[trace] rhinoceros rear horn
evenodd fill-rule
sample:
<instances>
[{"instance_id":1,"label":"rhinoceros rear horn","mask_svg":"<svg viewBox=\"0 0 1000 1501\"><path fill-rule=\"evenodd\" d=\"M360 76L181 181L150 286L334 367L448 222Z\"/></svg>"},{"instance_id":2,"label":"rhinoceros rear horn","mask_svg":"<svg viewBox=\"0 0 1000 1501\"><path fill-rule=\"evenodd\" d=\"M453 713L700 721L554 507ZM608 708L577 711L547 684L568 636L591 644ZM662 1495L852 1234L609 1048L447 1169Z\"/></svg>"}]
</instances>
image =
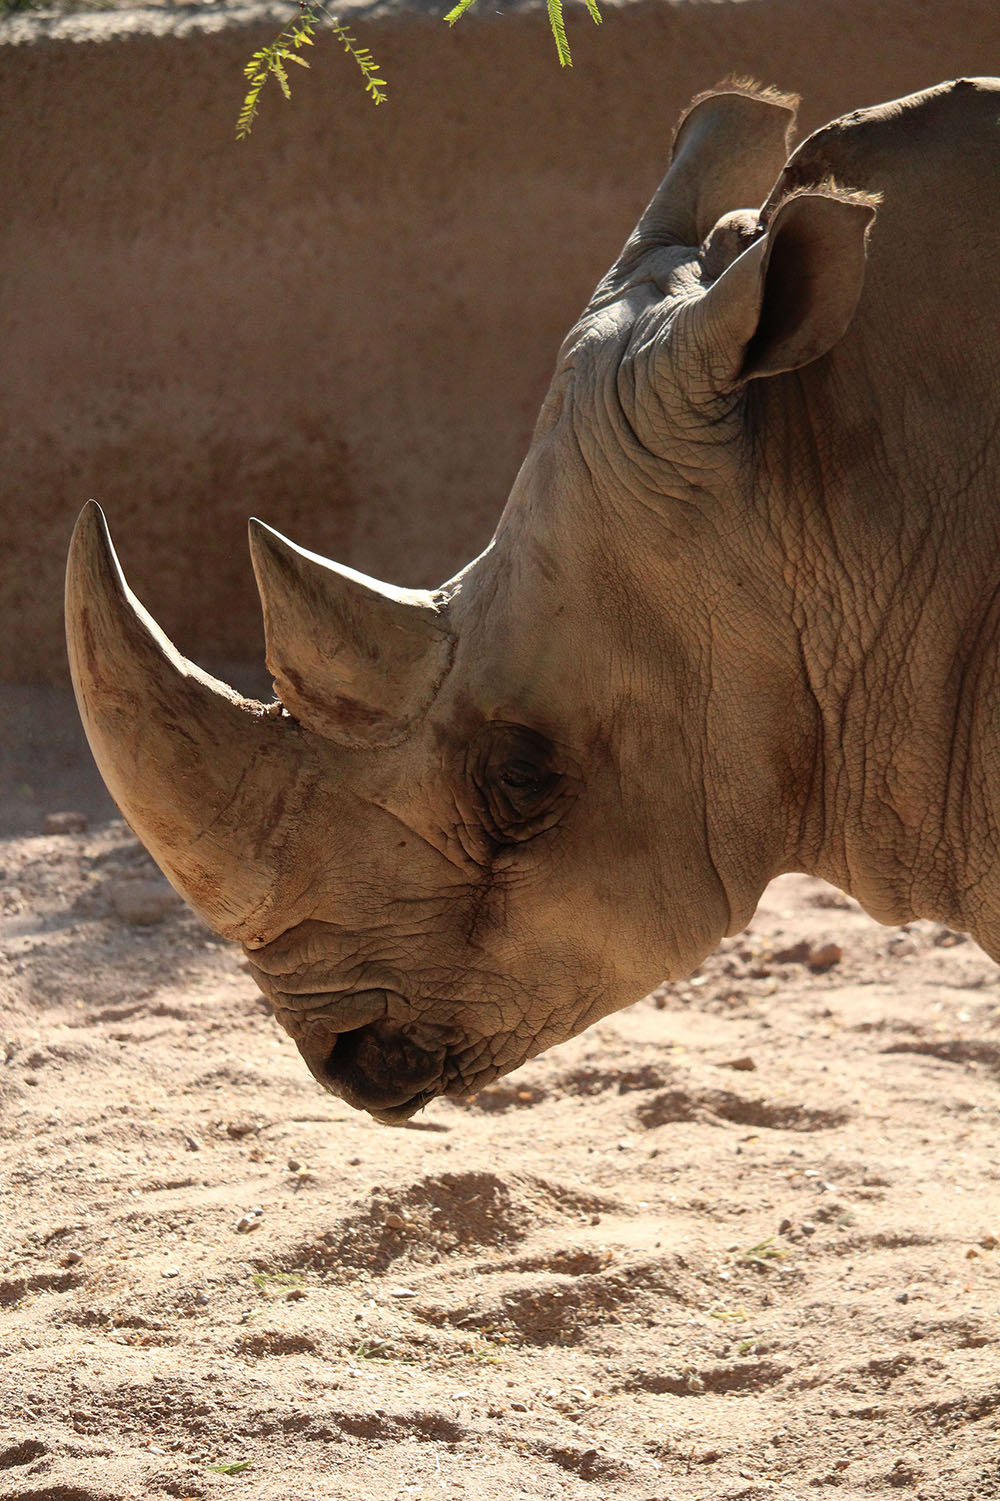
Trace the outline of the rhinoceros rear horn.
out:
<instances>
[{"instance_id":1,"label":"rhinoceros rear horn","mask_svg":"<svg viewBox=\"0 0 1000 1501\"><path fill-rule=\"evenodd\" d=\"M658 244L699 245L722 215L739 208L758 208L767 197L786 160L798 102L795 97L737 84L697 98L682 118L676 133L669 170L638 224L623 253L623 261Z\"/></svg>"},{"instance_id":2,"label":"rhinoceros rear horn","mask_svg":"<svg viewBox=\"0 0 1000 1501\"><path fill-rule=\"evenodd\" d=\"M391 744L403 738L432 701L451 663L453 643L443 596L388 586L301 548L259 521L250 521L250 547L263 609L268 664L279 696L289 713L309 728L344 745L358 748Z\"/></svg>"},{"instance_id":3,"label":"rhinoceros rear horn","mask_svg":"<svg viewBox=\"0 0 1000 1501\"><path fill-rule=\"evenodd\" d=\"M101 508L90 501L77 522L68 559L65 602L68 649L77 702L95 760L117 805L174 886L216 930L228 937L254 940L278 894L285 815L294 813L305 763L300 731L281 713L244 699L179 654L126 585Z\"/></svg>"}]
</instances>

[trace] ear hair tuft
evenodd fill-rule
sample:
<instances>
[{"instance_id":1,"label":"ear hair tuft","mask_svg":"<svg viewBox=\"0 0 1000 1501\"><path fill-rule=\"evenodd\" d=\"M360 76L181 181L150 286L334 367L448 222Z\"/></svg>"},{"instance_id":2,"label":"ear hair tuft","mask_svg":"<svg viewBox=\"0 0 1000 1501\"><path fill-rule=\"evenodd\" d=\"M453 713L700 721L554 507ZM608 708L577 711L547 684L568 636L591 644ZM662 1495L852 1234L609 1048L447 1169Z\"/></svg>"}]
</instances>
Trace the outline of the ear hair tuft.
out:
<instances>
[{"instance_id":1,"label":"ear hair tuft","mask_svg":"<svg viewBox=\"0 0 1000 1501\"><path fill-rule=\"evenodd\" d=\"M731 75L721 81L713 88L702 92L694 97L678 121L672 140L676 141L689 115L704 101L717 94L736 94L784 107L792 112L794 117L800 103L800 94L783 91L774 86L761 84L756 80L746 75Z\"/></svg>"},{"instance_id":2,"label":"ear hair tuft","mask_svg":"<svg viewBox=\"0 0 1000 1501\"><path fill-rule=\"evenodd\" d=\"M777 212L788 203L799 197L821 195L846 203L877 210L882 201L882 193L850 188L838 182L834 176L828 175L814 183L801 183L792 188L782 187L783 180L779 179L773 194L763 206L760 213L760 225L766 229Z\"/></svg>"}]
</instances>

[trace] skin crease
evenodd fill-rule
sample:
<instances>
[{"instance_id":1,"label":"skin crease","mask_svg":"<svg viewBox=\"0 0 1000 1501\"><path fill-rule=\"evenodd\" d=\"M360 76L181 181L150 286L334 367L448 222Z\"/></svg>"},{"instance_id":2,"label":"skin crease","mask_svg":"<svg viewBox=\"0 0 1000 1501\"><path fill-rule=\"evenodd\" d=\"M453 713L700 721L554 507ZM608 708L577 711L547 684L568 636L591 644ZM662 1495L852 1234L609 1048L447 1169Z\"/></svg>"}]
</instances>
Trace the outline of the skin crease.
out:
<instances>
[{"instance_id":1,"label":"skin crease","mask_svg":"<svg viewBox=\"0 0 1000 1501\"><path fill-rule=\"evenodd\" d=\"M434 700L399 744L353 750L297 727L300 799L281 813L281 866L265 924L225 930L243 939L256 978L319 1080L382 1119L401 1119L437 1092L465 1093L700 963L725 934L743 929L772 876L801 869L839 884L885 923L926 916L967 931L1000 956L997 701L1000 559L996 531L999 345L982 309L995 304L995 254L968 252L990 237L974 144L997 155L997 93L961 84L835 122L792 156L764 210L730 214L702 245L656 241L649 212L566 341L532 444L490 548L444 589L455 655ZM508 795L488 771L503 725L525 727L551 749L552 792L531 807L531 837L497 837L496 799ZM743 122L719 157L706 112L686 135L685 175L710 174L701 203L726 197L729 176L775 179L784 158L769 116L763 168ZM871 202L796 192L831 177L882 197L863 257ZM383 1063L387 1084L374 1104L361 1086ZM668 220L675 230L685 212L667 178Z\"/></svg>"}]
</instances>

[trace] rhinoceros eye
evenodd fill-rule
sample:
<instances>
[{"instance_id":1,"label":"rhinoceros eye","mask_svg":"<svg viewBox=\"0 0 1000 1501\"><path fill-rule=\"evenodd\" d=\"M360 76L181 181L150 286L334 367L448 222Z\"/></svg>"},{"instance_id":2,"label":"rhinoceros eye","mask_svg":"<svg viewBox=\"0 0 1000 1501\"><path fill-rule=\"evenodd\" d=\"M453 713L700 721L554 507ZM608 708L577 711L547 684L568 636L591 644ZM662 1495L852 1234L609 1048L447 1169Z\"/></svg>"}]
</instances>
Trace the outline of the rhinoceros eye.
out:
<instances>
[{"instance_id":1,"label":"rhinoceros eye","mask_svg":"<svg viewBox=\"0 0 1000 1501\"><path fill-rule=\"evenodd\" d=\"M468 771L476 793L477 810L489 837L498 843L522 842L549 826L558 812L560 796L566 781L555 747L547 738L526 727L494 723L487 726L470 748Z\"/></svg>"}]
</instances>

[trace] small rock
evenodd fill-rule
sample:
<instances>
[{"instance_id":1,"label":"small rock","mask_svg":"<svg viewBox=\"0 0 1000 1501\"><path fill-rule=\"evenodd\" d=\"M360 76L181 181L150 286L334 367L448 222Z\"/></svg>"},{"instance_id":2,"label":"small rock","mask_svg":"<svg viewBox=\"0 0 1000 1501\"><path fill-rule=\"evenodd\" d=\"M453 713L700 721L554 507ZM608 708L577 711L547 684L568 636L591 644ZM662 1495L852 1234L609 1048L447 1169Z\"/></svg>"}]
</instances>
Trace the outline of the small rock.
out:
<instances>
[{"instance_id":1,"label":"small rock","mask_svg":"<svg viewBox=\"0 0 1000 1501\"><path fill-rule=\"evenodd\" d=\"M196 1137L186 1134L184 1138L187 1151L199 1151L201 1148L201 1143Z\"/></svg>"},{"instance_id":2,"label":"small rock","mask_svg":"<svg viewBox=\"0 0 1000 1501\"><path fill-rule=\"evenodd\" d=\"M777 951L772 956L773 961L777 963L806 963L810 961L812 950L811 945L806 941L800 941L792 945Z\"/></svg>"},{"instance_id":3,"label":"small rock","mask_svg":"<svg viewBox=\"0 0 1000 1501\"><path fill-rule=\"evenodd\" d=\"M736 1071L756 1071L757 1065L752 1057L747 1056L737 1058L723 1063L720 1066Z\"/></svg>"},{"instance_id":4,"label":"small rock","mask_svg":"<svg viewBox=\"0 0 1000 1501\"><path fill-rule=\"evenodd\" d=\"M843 950L838 944L830 942L810 949L808 961L809 967L814 971L822 971L831 968L843 959Z\"/></svg>"},{"instance_id":5,"label":"small rock","mask_svg":"<svg viewBox=\"0 0 1000 1501\"><path fill-rule=\"evenodd\" d=\"M778 1229L778 1233L784 1235L788 1234L793 1228L793 1222L787 1217L781 1220Z\"/></svg>"},{"instance_id":6,"label":"small rock","mask_svg":"<svg viewBox=\"0 0 1000 1501\"><path fill-rule=\"evenodd\" d=\"M966 1250L966 1259L978 1259L980 1253L973 1246Z\"/></svg>"},{"instance_id":7,"label":"small rock","mask_svg":"<svg viewBox=\"0 0 1000 1501\"><path fill-rule=\"evenodd\" d=\"M387 1211L384 1216L384 1221L387 1227L394 1230L401 1231L408 1227L408 1222L404 1216L394 1211Z\"/></svg>"},{"instance_id":8,"label":"small rock","mask_svg":"<svg viewBox=\"0 0 1000 1501\"><path fill-rule=\"evenodd\" d=\"M69 1251L61 1258L60 1265L65 1268L76 1265L81 1262L82 1258L81 1253L74 1251Z\"/></svg>"},{"instance_id":9,"label":"small rock","mask_svg":"<svg viewBox=\"0 0 1000 1501\"><path fill-rule=\"evenodd\" d=\"M806 1221L801 1224L801 1230L804 1235L809 1236L813 1235L816 1230L816 1226L814 1222L810 1221Z\"/></svg>"},{"instance_id":10,"label":"small rock","mask_svg":"<svg viewBox=\"0 0 1000 1501\"><path fill-rule=\"evenodd\" d=\"M417 1296L416 1289L401 1287L390 1289L390 1296L396 1298L412 1298Z\"/></svg>"},{"instance_id":11,"label":"small rock","mask_svg":"<svg viewBox=\"0 0 1000 1501\"><path fill-rule=\"evenodd\" d=\"M896 1295L895 1302L906 1305L909 1301L909 1294L906 1290Z\"/></svg>"},{"instance_id":12,"label":"small rock","mask_svg":"<svg viewBox=\"0 0 1000 1501\"><path fill-rule=\"evenodd\" d=\"M194 1299L195 1305L201 1307L207 1306L209 1302L209 1296L202 1290L197 1293Z\"/></svg>"},{"instance_id":13,"label":"small rock","mask_svg":"<svg viewBox=\"0 0 1000 1501\"><path fill-rule=\"evenodd\" d=\"M107 890L107 896L118 918L131 925L144 926L160 922L167 913L181 904L181 899L165 879L151 877L130 879L111 882Z\"/></svg>"},{"instance_id":14,"label":"small rock","mask_svg":"<svg viewBox=\"0 0 1000 1501\"><path fill-rule=\"evenodd\" d=\"M979 1241L980 1247L987 1250L997 1249L1000 1242L996 1236L992 1234L988 1234Z\"/></svg>"},{"instance_id":15,"label":"small rock","mask_svg":"<svg viewBox=\"0 0 1000 1501\"><path fill-rule=\"evenodd\" d=\"M175 1267L169 1267L162 1269L161 1275L165 1278L174 1278L180 1276L180 1269Z\"/></svg>"},{"instance_id":16,"label":"small rock","mask_svg":"<svg viewBox=\"0 0 1000 1501\"><path fill-rule=\"evenodd\" d=\"M308 1296L306 1289L298 1287L293 1287L286 1292L285 1297L286 1301L298 1301L304 1299Z\"/></svg>"},{"instance_id":17,"label":"small rock","mask_svg":"<svg viewBox=\"0 0 1000 1501\"><path fill-rule=\"evenodd\" d=\"M235 1226L237 1233L248 1233L260 1227L263 1217L263 1209L255 1208L242 1215Z\"/></svg>"},{"instance_id":18,"label":"small rock","mask_svg":"<svg viewBox=\"0 0 1000 1501\"><path fill-rule=\"evenodd\" d=\"M511 1403L511 1410L517 1412L528 1412L528 1406L523 1402L515 1401Z\"/></svg>"},{"instance_id":19,"label":"small rock","mask_svg":"<svg viewBox=\"0 0 1000 1501\"><path fill-rule=\"evenodd\" d=\"M887 1477L889 1484L895 1487L911 1486L920 1478L920 1472L914 1468L905 1460L901 1458L896 1461Z\"/></svg>"},{"instance_id":20,"label":"small rock","mask_svg":"<svg viewBox=\"0 0 1000 1501\"><path fill-rule=\"evenodd\" d=\"M78 812L64 811L47 814L44 819L43 829L46 834L61 835L86 832L88 825L87 816Z\"/></svg>"},{"instance_id":21,"label":"small rock","mask_svg":"<svg viewBox=\"0 0 1000 1501\"><path fill-rule=\"evenodd\" d=\"M297 1173L301 1171L302 1165L298 1160L293 1157L290 1157L287 1162L287 1167L290 1172Z\"/></svg>"}]
</instances>

